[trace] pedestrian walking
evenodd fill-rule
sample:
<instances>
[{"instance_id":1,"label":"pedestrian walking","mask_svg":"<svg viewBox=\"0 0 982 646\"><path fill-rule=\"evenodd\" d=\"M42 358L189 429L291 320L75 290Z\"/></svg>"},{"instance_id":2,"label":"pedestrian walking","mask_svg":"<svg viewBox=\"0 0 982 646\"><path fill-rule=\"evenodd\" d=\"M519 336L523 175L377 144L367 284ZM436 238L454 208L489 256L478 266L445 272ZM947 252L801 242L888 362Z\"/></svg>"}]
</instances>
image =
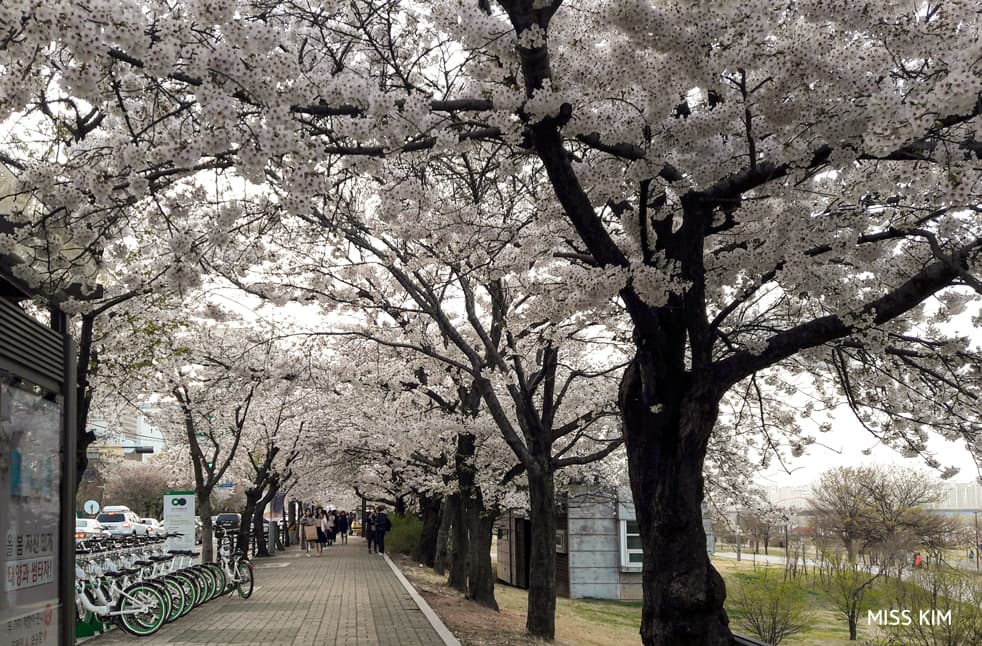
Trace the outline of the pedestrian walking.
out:
<instances>
[{"instance_id":1,"label":"pedestrian walking","mask_svg":"<svg viewBox=\"0 0 982 646\"><path fill-rule=\"evenodd\" d=\"M300 528L300 549L308 557L310 557L310 548L312 544L316 542L317 536L315 524L315 520L310 509L305 509L299 522Z\"/></svg>"},{"instance_id":2,"label":"pedestrian walking","mask_svg":"<svg viewBox=\"0 0 982 646\"><path fill-rule=\"evenodd\" d=\"M328 528L326 514L322 509L319 509L315 518L316 522L315 524L317 537L316 540L316 556L320 557L323 553L324 548L327 541L327 530Z\"/></svg>"},{"instance_id":3,"label":"pedestrian walking","mask_svg":"<svg viewBox=\"0 0 982 646\"><path fill-rule=\"evenodd\" d=\"M375 519L375 539L376 551L380 554L384 554L385 550L384 545L385 534L391 529L391 523L385 511L385 507L379 507Z\"/></svg>"},{"instance_id":4,"label":"pedestrian walking","mask_svg":"<svg viewBox=\"0 0 982 646\"><path fill-rule=\"evenodd\" d=\"M372 553L375 548L375 525L376 515L374 511L369 512L363 520L364 534L368 544L369 553Z\"/></svg>"},{"instance_id":5,"label":"pedestrian walking","mask_svg":"<svg viewBox=\"0 0 982 646\"><path fill-rule=\"evenodd\" d=\"M341 544L346 544L349 529L348 524L347 512L341 511L338 516L335 522L336 535L340 536Z\"/></svg>"}]
</instances>

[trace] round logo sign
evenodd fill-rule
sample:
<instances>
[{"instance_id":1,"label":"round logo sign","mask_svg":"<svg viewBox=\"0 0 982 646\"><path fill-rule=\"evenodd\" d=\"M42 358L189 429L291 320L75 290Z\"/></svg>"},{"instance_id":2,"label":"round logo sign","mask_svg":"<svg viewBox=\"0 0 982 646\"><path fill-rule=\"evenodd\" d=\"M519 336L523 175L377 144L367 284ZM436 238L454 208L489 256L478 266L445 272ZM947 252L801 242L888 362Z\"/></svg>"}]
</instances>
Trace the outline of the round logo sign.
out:
<instances>
[{"instance_id":1,"label":"round logo sign","mask_svg":"<svg viewBox=\"0 0 982 646\"><path fill-rule=\"evenodd\" d=\"M94 515L98 513L100 509L100 505L97 501L93 500L89 500L84 503L83 509L87 514Z\"/></svg>"}]
</instances>

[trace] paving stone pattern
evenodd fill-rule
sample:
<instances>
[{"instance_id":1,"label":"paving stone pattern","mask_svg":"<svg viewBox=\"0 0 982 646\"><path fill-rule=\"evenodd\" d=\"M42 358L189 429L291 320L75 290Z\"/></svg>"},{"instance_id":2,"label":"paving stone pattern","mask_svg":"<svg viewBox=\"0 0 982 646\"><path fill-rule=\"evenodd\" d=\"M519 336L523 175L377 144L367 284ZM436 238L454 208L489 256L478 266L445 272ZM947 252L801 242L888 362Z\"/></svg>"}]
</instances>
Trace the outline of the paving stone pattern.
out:
<instances>
[{"instance_id":1,"label":"paving stone pattern","mask_svg":"<svg viewBox=\"0 0 982 646\"><path fill-rule=\"evenodd\" d=\"M256 590L248 601L228 595L196 609L149 637L137 638L117 629L85 642L85 646L100 646L112 644L138 644L142 646L214 646L231 644L248 646L439 646L442 641L381 556L368 553L364 540L352 537L349 544L329 546L322 557L306 557L294 547L273 557L255 560Z\"/></svg>"}]
</instances>

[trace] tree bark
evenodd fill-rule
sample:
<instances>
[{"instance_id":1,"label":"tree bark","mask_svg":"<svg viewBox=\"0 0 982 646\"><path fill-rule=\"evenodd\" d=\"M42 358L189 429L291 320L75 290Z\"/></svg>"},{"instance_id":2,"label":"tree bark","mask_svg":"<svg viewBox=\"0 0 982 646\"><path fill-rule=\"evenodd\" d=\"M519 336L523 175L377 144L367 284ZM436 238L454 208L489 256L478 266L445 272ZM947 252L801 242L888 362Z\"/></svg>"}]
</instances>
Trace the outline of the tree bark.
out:
<instances>
[{"instance_id":1,"label":"tree bark","mask_svg":"<svg viewBox=\"0 0 982 646\"><path fill-rule=\"evenodd\" d=\"M467 594L468 558L470 551L468 536L465 505L461 495L455 492L456 504L452 506L453 514L449 536L450 541L448 585L453 588L463 593Z\"/></svg>"},{"instance_id":2,"label":"tree bark","mask_svg":"<svg viewBox=\"0 0 982 646\"><path fill-rule=\"evenodd\" d=\"M422 528L419 540L415 548L413 556L414 560L429 567L434 567L438 541L438 534L441 528L441 506L442 500L440 496L422 494L418 497L422 515Z\"/></svg>"},{"instance_id":3,"label":"tree bark","mask_svg":"<svg viewBox=\"0 0 982 646\"><path fill-rule=\"evenodd\" d=\"M202 535L201 558L202 563L214 562L214 549L213 534L214 530L212 522L212 510L210 497L211 491L203 491L199 488L196 492L196 502L197 512L202 522Z\"/></svg>"},{"instance_id":4,"label":"tree bark","mask_svg":"<svg viewBox=\"0 0 982 646\"><path fill-rule=\"evenodd\" d=\"M531 635L549 640L554 639L555 631L556 586L555 581L555 537L556 531L554 479L551 467L541 467L527 472L530 506L529 516L531 545L529 567L529 586L526 629Z\"/></svg>"},{"instance_id":5,"label":"tree bark","mask_svg":"<svg viewBox=\"0 0 982 646\"><path fill-rule=\"evenodd\" d=\"M246 546L245 552L248 547L248 539L250 530L253 526L253 520L258 503L258 501L261 496L261 491L254 487L250 487L245 491L246 502L242 512L241 521L237 536L237 545L242 546Z\"/></svg>"},{"instance_id":6,"label":"tree bark","mask_svg":"<svg viewBox=\"0 0 982 646\"><path fill-rule=\"evenodd\" d=\"M436 541L436 549L433 566L435 572L440 575L445 575L449 561L449 549L450 533L452 520L456 512L455 508L459 500L452 495L445 498L441 507L440 514L440 525Z\"/></svg>"},{"instance_id":7,"label":"tree bark","mask_svg":"<svg viewBox=\"0 0 982 646\"><path fill-rule=\"evenodd\" d=\"M702 471L708 439L717 415L718 404L711 394L700 394L692 387L689 376L646 373L646 379L657 379L657 385L643 383L641 372L649 367L640 351L622 378L619 403L622 411L631 485L643 551L642 585L643 593L641 635L644 646L730 646L732 638L724 608L725 588L721 577L712 566L705 548L706 538L702 522L703 480ZM656 392L660 404L653 406L645 400Z\"/></svg>"},{"instance_id":8,"label":"tree bark","mask_svg":"<svg viewBox=\"0 0 982 646\"><path fill-rule=\"evenodd\" d=\"M87 448L97 440L95 433L87 429L87 422L91 405L92 391L90 387L89 377L93 367L98 363L92 348L94 325L94 315L88 314L82 316L82 323L78 341L78 362L76 368L76 464L75 491L77 492L88 466Z\"/></svg>"},{"instance_id":9,"label":"tree bark","mask_svg":"<svg viewBox=\"0 0 982 646\"><path fill-rule=\"evenodd\" d=\"M259 557L267 557L271 556L269 549L267 533L263 529L263 519L266 508L276 495L279 487L278 480L274 477L271 485L268 490L259 500L253 514L253 532L255 539L255 555Z\"/></svg>"},{"instance_id":10,"label":"tree bark","mask_svg":"<svg viewBox=\"0 0 982 646\"><path fill-rule=\"evenodd\" d=\"M491 563L490 553L493 523L496 517L494 511L485 508L479 492L477 498L470 502L475 507L472 513L467 514L469 545L470 552L468 558L468 589L466 598L495 610L499 609L495 598L494 581L494 573Z\"/></svg>"}]
</instances>

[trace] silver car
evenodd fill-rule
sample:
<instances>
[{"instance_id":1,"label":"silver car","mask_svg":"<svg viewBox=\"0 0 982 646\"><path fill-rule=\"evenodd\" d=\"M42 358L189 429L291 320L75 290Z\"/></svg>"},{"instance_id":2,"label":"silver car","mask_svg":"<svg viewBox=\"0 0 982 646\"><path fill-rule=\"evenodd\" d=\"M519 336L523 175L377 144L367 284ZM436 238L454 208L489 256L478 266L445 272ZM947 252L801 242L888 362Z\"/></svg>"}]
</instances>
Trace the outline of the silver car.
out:
<instances>
[{"instance_id":1,"label":"silver car","mask_svg":"<svg viewBox=\"0 0 982 646\"><path fill-rule=\"evenodd\" d=\"M165 533L163 523L153 518L143 518L139 520L149 527L149 536L163 536Z\"/></svg>"},{"instance_id":2,"label":"silver car","mask_svg":"<svg viewBox=\"0 0 982 646\"><path fill-rule=\"evenodd\" d=\"M112 536L111 532L95 519L76 518L75 533L75 540L76 544L82 541L97 538L107 538Z\"/></svg>"},{"instance_id":3,"label":"silver car","mask_svg":"<svg viewBox=\"0 0 982 646\"><path fill-rule=\"evenodd\" d=\"M105 511L98 516L97 520L102 524L115 536L138 535L150 535L150 528L146 525L142 523L135 513L128 511Z\"/></svg>"}]
</instances>

